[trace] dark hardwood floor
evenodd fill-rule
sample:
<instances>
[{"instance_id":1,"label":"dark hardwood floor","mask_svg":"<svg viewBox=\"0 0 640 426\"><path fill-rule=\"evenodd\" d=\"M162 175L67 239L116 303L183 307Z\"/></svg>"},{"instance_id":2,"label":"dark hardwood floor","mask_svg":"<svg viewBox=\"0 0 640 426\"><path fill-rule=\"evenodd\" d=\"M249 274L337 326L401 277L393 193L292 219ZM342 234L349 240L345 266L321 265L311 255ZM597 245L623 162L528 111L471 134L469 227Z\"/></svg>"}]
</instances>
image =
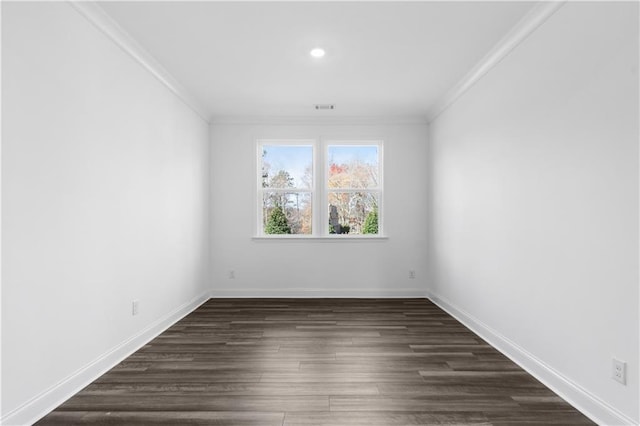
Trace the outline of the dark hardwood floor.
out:
<instances>
[{"instance_id":1,"label":"dark hardwood floor","mask_svg":"<svg viewBox=\"0 0 640 426\"><path fill-rule=\"evenodd\" d=\"M106 424L229 425L426 425L447 424L470 425L568 425L593 423L551 391L450 316L426 299L211 299L41 420L38 425Z\"/></svg>"}]
</instances>

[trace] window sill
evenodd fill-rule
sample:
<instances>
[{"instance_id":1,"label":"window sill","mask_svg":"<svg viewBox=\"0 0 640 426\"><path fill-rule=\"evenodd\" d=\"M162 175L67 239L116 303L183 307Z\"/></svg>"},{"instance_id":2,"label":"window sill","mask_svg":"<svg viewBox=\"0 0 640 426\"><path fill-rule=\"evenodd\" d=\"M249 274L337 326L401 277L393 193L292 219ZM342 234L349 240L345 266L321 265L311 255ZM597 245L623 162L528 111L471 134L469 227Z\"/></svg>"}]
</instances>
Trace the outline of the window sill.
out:
<instances>
[{"instance_id":1,"label":"window sill","mask_svg":"<svg viewBox=\"0 0 640 426\"><path fill-rule=\"evenodd\" d=\"M273 235L269 236L255 236L251 239L258 242L267 241L306 241L329 242L335 242L339 241L346 242L355 242L374 241L379 242L388 240L389 236L381 236L377 235L373 236L356 235L348 236L347 235L341 236L336 235L326 236L295 235L284 236L277 235Z\"/></svg>"}]
</instances>

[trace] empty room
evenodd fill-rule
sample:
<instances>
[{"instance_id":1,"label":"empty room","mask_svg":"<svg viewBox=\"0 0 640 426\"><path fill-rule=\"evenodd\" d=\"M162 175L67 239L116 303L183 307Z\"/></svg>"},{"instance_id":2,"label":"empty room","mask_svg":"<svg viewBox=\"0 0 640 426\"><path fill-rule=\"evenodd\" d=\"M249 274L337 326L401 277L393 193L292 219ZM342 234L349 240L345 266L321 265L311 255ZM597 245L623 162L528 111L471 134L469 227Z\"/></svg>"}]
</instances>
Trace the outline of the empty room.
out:
<instances>
[{"instance_id":1,"label":"empty room","mask_svg":"<svg viewBox=\"0 0 640 426\"><path fill-rule=\"evenodd\" d=\"M1 2L1 315L0 424L5 425L370 425L639 425L640 294L639 5L638 1L360 1L190 1Z\"/></svg>"}]
</instances>

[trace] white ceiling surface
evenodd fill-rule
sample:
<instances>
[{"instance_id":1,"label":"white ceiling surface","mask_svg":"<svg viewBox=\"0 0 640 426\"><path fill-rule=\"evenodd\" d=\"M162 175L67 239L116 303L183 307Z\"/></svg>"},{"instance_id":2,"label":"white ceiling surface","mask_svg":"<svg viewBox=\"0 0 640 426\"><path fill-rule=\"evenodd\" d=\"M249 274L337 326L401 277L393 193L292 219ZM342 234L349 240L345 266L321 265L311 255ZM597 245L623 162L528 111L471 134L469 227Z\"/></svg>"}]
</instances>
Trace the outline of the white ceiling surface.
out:
<instances>
[{"instance_id":1,"label":"white ceiling surface","mask_svg":"<svg viewBox=\"0 0 640 426\"><path fill-rule=\"evenodd\" d=\"M100 2L100 6L198 100L214 120L224 117L307 117L316 115L346 117L424 117L430 107L464 76L534 5L530 2L260 2ZM323 59L313 59L308 52L318 45L328 52ZM337 105L334 111L316 111L312 106L317 103L331 103Z\"/></svg>"}]
</instances>

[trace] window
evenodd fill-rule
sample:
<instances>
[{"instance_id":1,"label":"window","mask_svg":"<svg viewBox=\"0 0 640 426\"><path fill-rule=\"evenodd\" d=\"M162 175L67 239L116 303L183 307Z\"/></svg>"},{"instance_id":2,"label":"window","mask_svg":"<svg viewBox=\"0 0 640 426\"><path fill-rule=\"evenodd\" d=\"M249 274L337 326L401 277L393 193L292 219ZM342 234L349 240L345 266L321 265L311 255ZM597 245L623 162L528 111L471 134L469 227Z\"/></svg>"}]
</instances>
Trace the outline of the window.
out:
<instances>
[{"instance_id":1,"label":"window","mask_svg":"<svg viewBox=\"0 0 640 426\"><path fill-rule=\"evenodd\" d=\"M273 143L267 142L259 145L261 158L259 174L260 180L259 196L262 207L261 218L263 233L268 235L275 234L312 234L313 200L314 196L313 161L314 144L309 142Z\"/></svg>"},{"instance_id":2,"label":"window","mask_svg":"<svg viewBox=\"0 0 640 426\"><path fill-rule=\"evenodd\" d=\"M342 144L338 145L332 143L327 146L327 200L329 212L329 233L362 235L363 234L378 235L379 209L381 188L380 183L380 150L378 145L350 145Z\"/></svg>"},{"instance_id":3,"label":"window","mask_svg":"<svg viewBox=\"0 0 640 426\"><path fill-rule=\"evenodd\" d=\"M324 237L333 236L343 238L360 235L367 236L382 235L382 141L327 141L320 144L313 140L259 140L258 145L257 190L258 196L258 235L263 236L301 236Z\"/></svg>"}]
</instances>

